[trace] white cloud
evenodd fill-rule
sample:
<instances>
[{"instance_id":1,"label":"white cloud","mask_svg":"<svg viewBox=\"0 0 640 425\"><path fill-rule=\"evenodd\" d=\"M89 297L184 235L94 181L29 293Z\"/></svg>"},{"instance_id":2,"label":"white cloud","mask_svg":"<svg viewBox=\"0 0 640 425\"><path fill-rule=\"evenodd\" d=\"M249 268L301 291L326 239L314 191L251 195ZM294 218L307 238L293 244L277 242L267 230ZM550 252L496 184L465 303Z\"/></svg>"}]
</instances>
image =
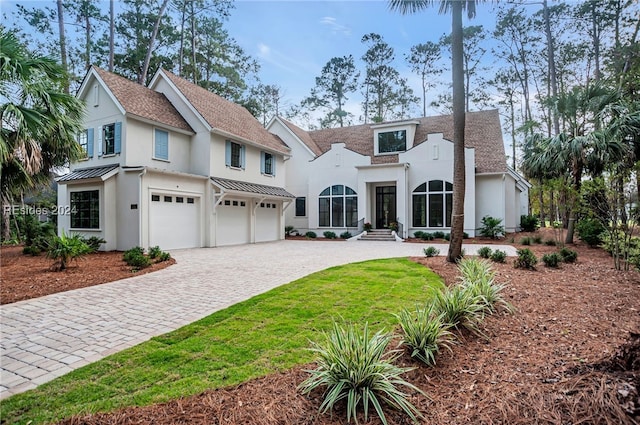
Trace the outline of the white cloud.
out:
<instances>
[{"instance_id":1,"label":"white cloud","mask_svg":"<svg viewBox=\"0 0 640 425\"><path fill-rule=\"evenodd\" d=\"M328 16L324 16L326 17L321 18L319 22L320 24L328 26L332 34L341 34L347 36L351 36L351 29L344 25L338 23L336 18Z\"/></svg>"},{"instance_id":2,"label":"white cloud","mask_svg":"<svg viewBox=\"0 0 640 425\"><path fill-rule=\"evenodd\" d=\"M258 43L258 54L260 57L265 58L265 59L269 57L271 53L271 48L267 45L263 43Z\"/></svg>"}]
</instances>

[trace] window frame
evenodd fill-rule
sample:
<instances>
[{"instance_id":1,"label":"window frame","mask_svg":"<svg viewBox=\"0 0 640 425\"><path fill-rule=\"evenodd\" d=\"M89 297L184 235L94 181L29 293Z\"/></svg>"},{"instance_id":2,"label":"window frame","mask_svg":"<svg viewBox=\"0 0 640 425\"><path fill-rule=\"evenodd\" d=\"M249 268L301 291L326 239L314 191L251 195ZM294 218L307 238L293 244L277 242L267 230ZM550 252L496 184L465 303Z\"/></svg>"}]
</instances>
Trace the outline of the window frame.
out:
<instances>
[{"instance_id":1,"label":"window frame","mask_svg":"<svg viewBox=\"0 0 640 425\"><path fill-rule=\"evenodd\" d=\"M306 197L297 197L295 201L295 217L305 217L307 216L307 212ZM301 202L302 208L302 214L299 214L299 208Z\"/></svg>"},{"instance_id":2,"label":"window frame","mask_svg":"<svg viewBox=\"0 0 640 425\"><path fill-rule=\"evenodd\" d=\"M271 153L262 151L261 155L262 163L262 174L269 176L275 176L275 156Z\"/></svg>"},{"instance_id":3,"label":"window frame","mask_svg":"<svg viewBox=\"0 0 640 425\"><path fill-rule=\"evenodd\" d=\"M356 228L358 221L358 197L357 192L347 185L341 184L336 184L328 187L323 190L318 197L318 227L335 228ZM349 216L355 214L355 219L349 220Z\"/></svg>"},{"instance_id":4,"label":"window frame","mask_svg":"<svg viewBox=\"0 0 640 425\"><path fill-rule=\"evenodd\" d=\"M102 126L102 152L103 156L116 155L116 145L115 141L116 137L116 122L108 124ZM109 139L112 147L112 151L110 152L108 151L109 143ZM107 133L109 128L111 128L110 138L107 137Z\"/></svg>"},{"instance_id":5,"label":"window frame","mask_svg":"<svg viewBox=\"0 0 640 425\"><path fill-rule=\"evenodd\" d=\"M407 129L399 129L401 130L381 131L377 132L376 143L376 155L390 155L399 153L407 151ZM403 146L399 149L389 150L382 150L381 148L383 144L381 139L386 135L396 135L402 133L403 142ZM396 139L395 144L399 143L396 137L392 136ZM391 145L392 148L400 147L399 145L395 146ZM385 141L385 143L389 143L389 141Z\"/></svg>"},{"instance_id":6,"label":"window frame","mask_svg":"<svg viewBox=\"0 0 640 425\"><path fill-rule=\"evenodd\" d=\"M412 227L417 228L451 228L452 201L453 193L453 187L452 183L446 180L438 180L434 179L422 183L413 190L412 195ZM420 203L424 208L421 218L424 218L424 223L416 221L416 209L418 198ZM432 209L437 206L440 213L437 217L432 216ZM433 219L437 219L435 218L440 217L442 221L441 225L434 225ZM431 189L433 183L435 184L439 183L442 185L442 189Z\"/></svg>"},{"instance_id":7,"label":"window frame","mask_svg":"<svg viewBox=\"0 0 640 425\"><path fill-rule=\"evenodd\" d=\"M100 230L100 189L90 189L88 190L77 190L69 192L70 206L70 228L80 230ZM74 199L79 195L88 195L89 199ZM83 213L87 213L87 217L79 217L77 216ZM89 204L86 206L83 204Z\"/></svg>"}]
</instances>

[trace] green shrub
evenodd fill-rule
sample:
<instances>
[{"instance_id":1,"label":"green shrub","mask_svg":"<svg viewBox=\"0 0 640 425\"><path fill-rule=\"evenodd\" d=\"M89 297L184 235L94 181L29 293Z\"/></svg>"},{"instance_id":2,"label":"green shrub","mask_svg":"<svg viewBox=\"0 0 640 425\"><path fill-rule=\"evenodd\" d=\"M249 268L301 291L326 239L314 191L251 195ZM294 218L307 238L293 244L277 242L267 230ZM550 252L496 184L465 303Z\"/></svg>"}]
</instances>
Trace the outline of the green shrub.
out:
<instances>
[{"instance_id":1,"label":"green shrub","mask_svg":"<svg viewBox=\"0 0 640 425\"><path fill-rule=\"evenodd\" d=\"M155 259L159 256L161 255L162 251L159 246L156 246L149 248L148 253L149 258L151 259Z\"/></svg>"},{"instance_id":2,"label":"green shrub","mask_svg":"<svg viewBox=\"0 0 640 425\"><path fill-rule=\"evenodd\" d=\"M517 257L514 263L515 268L520 268L532 270L535 270L538 259L530 249L525 248L517 250Z\"/></svg>"},{"instance_id":3,"label":"green shrub","mask_svg":"<svg viewBox=\"0 0 640 425\"><path fill-rule=\"evenodd\" d=\"M285 236L290 236L295 229L294 226L287 225L289 226L285 226Z\"/></svg>"},{"instance_id":4,"label":"green shrub","mask_svg":"<svg viewBox=\"0 0 640 425\"><path fill-rule=\"evenodd\" d=\"M301 383L299 387L303 394L307 394L320 387L326 387L323 401L319 408L322 413L332 410L341 399L346 401L347 423L352 417L356 420L358 408L362 404L364 410L365 422L368 422L369 406L373 407L383 423L387 423L383 410L383 402L404 412L416 423L421 414L407 399L407 394L397 387L401 386L411 391L423 392L400 376L413 368L396 367L393 363L401 354L398 350L387 351L387 348L393 337L390 333L378 332L370 337L367 323L362 334L358 333L352 324L345 329L334 323L333 330L326 334L324 343L313 343L312 351L317 354L316 369L307 371L311 376Z\"/></svg>"},{"instance_id":5,"label":"green shrub","mask_svg":"<svg viewBox=\"0 0 640 425\"><path fill-rule=\"evenodd\" d=\"M435 240L436 239L443 239L445 236L444 232L440 231L436 231L432 234Z\"/></svg>"},{"instance_id":6,"label":"green shrub","mask_svg":"<svg viewBox=\"0 0 640 425\"><path fill-rule=\"evenodd\" d=\"M479 333L479 326L484 316L484 305L469 291L461 285L454 285L442 291L437 291L434 300L435 310L436 314L441 315L444 323L459 329L463 327L475 333Z\"/></svg>"},{"instance_id":7,"label":"green shrub","mask_svg":"<svg viewBox=\"0 0 640 425\"><path fill-rule=\"evenodd\" d=\"M92 253L93 252L97 252L102 244L106 243L107 242L103 239L99 237L95 236L92 236L88 238L83 238L83 240L90 248Z\"/></svg>"},{"instance_id":8,"label":"green shrub","mask_svg":"<svg viewBox=\"0 0 640 425\"><path fill-rule=\"evenodd\" d=\"M545 266L554 268L558 267L558 266L561 261L561 257L558 253L554 252L553 253L545 254L543 255L542 260Z\"/></svg>"},{"instance_id":9,"label":"green shrub","mask_svg":"<svg viewBox=\"0 0 640 425\"><path fill-rule=\"evenodd\" d=\"M522 231L528 232L532 232L536 231L539 227L539 218L533 215L521 215L520 228L521 227Z\"/></svg>"},{"instance_id":10,"label":"green shrub","mask_svg":"<svg viewBox=\"0 0 640 425\"><path fill-rule=\"evenodd\" d=\"M578 254L577 252L568 248L564 247L559 252L560 257L561 257L563 262L568 263L573 263L577 260Z\"/></svg>"},{"instance_id":11,"label":"green shrub","mask_svg":"<svg viewBox=\"0 0 640 425\"><path fill-rule=\"evenodd\" d=\"M482 218L482 225L480 229L480 235L485 237L489 237L493 239L497 239L502 236L504 236L505 231L503 225L501 225L503 219L495 218L490 216L486 216Z\"/></svg>"},{"instance_id":12,"label":"green shrub","mask_svg":"<svg viewBox=\"0 0 640 425\"><path fill-rule=\"evenodd\" d=\"M309 239L313 239L317 238L317 234L315 232L311 231L307 231L305 234L305 237Z\"/></svg>"},{"instance_id":13,"label":"green shrub","mask_svg":"<svg viewBox=\"0 0 640 425\"><path fill-rule=\"evenodd\" d=\"M576 227L577 232L581 240L588 244L591 247L596 247L603 243L603 234L606 230L602 223L598 220L590 218L586 218L579 221Z\"/></svg>"},{"instance_id":14,"label":"green shrub","mask_svg":"<svg viewBox=\"0 0 640 425\"><path fill-rule=\"evenodd\" d=\"M162 262L167 261L171 259L171 255L167 252L161 252L158 256L157 255L156 262Z\"/></svg>"},{"instance_id":15,"label":"green shrub","mask_svg":"<svg viewBox=\"0 0 640 425\"><path fill-rule=\"evenodd\" d=\"M340 234L340 238L344 239L348 239L352 237L352 234L350 232L346 231Z\"/></svg>"},{"instance_id":16,"label":"green shrub","mask_svg":"<svg viewBox=\"0 0 640 425\"><path fill-rule=\"evenodd\" d=\"M556 246L557 244L555 240L551 239L548 239L544 241L544 244L548 246Z\"/></svg>"},{"instance_id":17,"label":"green shrub","mask_svg":"<svg viewBox=\"0 0 640 425\"><path fill-rule=\"evenodd\" d=\"M492 254L492 250L491 248L487 246L482 246L484 247L479 248L477 252L479 257L487 259L490 258L491 254Z\"/></svg>"},{"instance_id":18,"label":"green shrub","mask_svg":"<svg viewBox=\"0 0 640 425\"><path fill-rule=\"evenodd\" d=\"M62 232L60 236L57 236L52 239L47 252L47 257L55 260L54 267L60 271L66 269L70 261L75 259L76 260L90 253L91 249L83 241L81 235L75 233L73 236L69 236Z\"/></svg>"},{"instance_id":19,"label":"green shrub","mask_svg":"<svg viewBox=\"0 0 640 425\"><path fill-rule=\"evenodd\" d=\"M469 234L467 232L463 232L463 239L469 239Z\"/></svg>"},{"instance_id":20,"label":"green shrub","mask_svg":"<svg viewBox=\"0 0 640 425\"><path fill-rule=\"evenodd\" d=\"M495 282L495 273L488 261L471 258L459 261L458 268L460 273L461 285L476 298L476 302L482 305L485 311L489 313L496 312L498 305L510 312L514 311L512 305L506 301L502 295L505 285L499 284Z\"/></svg>"},{"instance_id":21,"label":"green shrub","mask_svg":"<svg viewBox=\"0 0 640 425\"><path fill-rule=\"evenodd\" d=\"M430 246L428 247L423 249L423 251L426 257L432 257L437 256L440 254L440 250L432 246Z\"/></svg>"},{"instance_id":22,"label":"green shrub","mask_svg":"<svg viewBox=\"0 0 640 425\"><path fill-rule=\"evenodd\" d=\"M426 232L418 230L413 233L413 237L418 239L422 239L423 236Z\"/></svg>"},{"instance_id":23,"label":"green shrub","mask_svg":"<svg viewBox=\"0 0 640 425\"><path fill-rule=\"evenodd\" d=\"M428 232L424 232L421 239L427 241L432 241L434 239L434 235L433 234Z\"/></svg>"},{"instance_id":24,"label":"green shrub","mask_svg":"<svg viewBox=\"0 0 640 425\"><path fill-rule=\"evenodd\" d=\"M543 240L542 241L542 236L538 235L531 237L532 242L536 244L542 244Z\"/></svg>"},{"instance_id":25,"label":"green shrub","mask_svg":"<svg viewBox=\"0 0 640 425\"><path fill-rule=\"evenodd\" d=\"M505 251L500 250L496 250L491 254L490 258L492 261L500 263L504 263L506 262L506 258L507 256Z\"/></svg>"},{"instance_id":26,"label":"green shrub","mask_svg":"<svg viewBox=\"0 0 640 425\"><path fill-rule=\"evenodd\" d=\"M401 343L409 347L411 357L415 358L430 366L435 365L435 357L441 347L449 349L453 341L453 334L447 330L447 326L442 323L442 316L435 314L433 303L422 307L417 306L413 312L406 309L396 316L403 332Z\"/></svg>"},{"instance_id":27,"label":"green shrub","mask_svg":"<svg viewBox=\"0 0 640 425\"><path fill-rule=\"evenodd\" d=\"M324 231L323 234L324 237L328 239L336 239L337 237L336 233L332 231Z\"/></svg>"},{"instance_id":28,"label":"green shrub","mask_svg":"<svg viewBox=\"0 0 640 425\"><path fill-rule=\"evenodd\" d=\"M35 245L30 245L32 246L24 246L22 251L24 255L38 256L38 255L42 253L42 251L39 247Z\"/></svg>"},{"instance_id":29,"label":"green shrub","mask_svg":"<svg viewBox=\"0 0 640 425\"><path fill-rule=\"evenodd\" d=\"M532 239L529 237L523 237L522 239L521 237L520 244L523 245L528 246L532 244Z\"/></svg>"},{"instance_id":30,"label":"green shrub","mask_svg":"<svg viewBox=\"0 0 640 425\"><path fill-rule=\"evenodd\" d=\"M148 257L144 255L144 249L140 247L135 247L128 250L123 253L123 259L127 264L135 269L140 269L145 268L151 265L151 261Z\"/></svg>"},{"instance_id":31,"label":"green shrub","mask_svg":"<svg viewBox=\"0 0 640 425\"><path fill-rule=\"evenodd\" d=\"M450 233L445 233L443 237L445 239L443 240L450 241L450 237L451 237Z\"/></svg>"}]
</instances>

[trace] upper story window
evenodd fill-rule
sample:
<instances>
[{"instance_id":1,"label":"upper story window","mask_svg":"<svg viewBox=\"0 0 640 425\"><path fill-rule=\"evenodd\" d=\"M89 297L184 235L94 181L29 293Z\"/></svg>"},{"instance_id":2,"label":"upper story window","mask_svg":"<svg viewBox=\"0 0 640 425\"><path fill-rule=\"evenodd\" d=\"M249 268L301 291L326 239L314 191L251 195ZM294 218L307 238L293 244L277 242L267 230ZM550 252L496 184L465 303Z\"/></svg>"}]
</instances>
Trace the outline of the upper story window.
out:
<instances>
[{"instance_id":1,"label":"upper story window","mask_svg":"<svg viewBox=\"0 0 640 425\"><path fill-rule=\"evenodd\" d=\"M266 175L275 176L275 157L270 153L265 152L261 152L261 173Z\"/></svg>"},{"instance_id":2,"label":"upper story window","mask_svg":"<svg viewBox=\"0 0 640 425\"><path fill-rule=\"evenodd\" d=\"M119 154L121 151L121 121L102 126L102 141L101 145L102 149L102 155L110 155Z\"/></svg>"},{"instance_id":3,"label":"upper story window","mask_svg":"<svg viewBox=\"0 0 640 425\"><path fill-rule=\"evenodd\" d=\"M154 134L154 151L153 158L163 160L169 161L169 133L166 131L158 129L155 129Z\"/></svg>"},{"instance_id":4,"label":"upper story window","mask_svg":"<svg viewBox=\"0 0 640 425\"><path fill-rule=\"evenodd\" d=\"M78 143L84 152L87 158L93 158L93 136L94 132L92 127L81 131L78 135L77 139Z\"/></svg>"},{"instance_id":5,"label":"upper story window","mask_svg":"<svg viewBox=\"0 0 640 425\"><path fill-rule=\"evenodd\" d=\"M377 152L381 154L384 153L391 153L402 152L406 151L407 141L407 134L406 130L396 130L398 131L378 132L378 138L377 142L378 144L378 148Z\"/></svg>"},{"instance_id":6,"label":"upper story window","mask_svg":"<svg viewBox=\"0 0 640 425\"><path fill-rule=\"evenodd\" d=\"M243 169L245 168L245 146L239 144L228 140L226 142L225 160L226 166L234 168Z\"/></svg>"}]
</instances>

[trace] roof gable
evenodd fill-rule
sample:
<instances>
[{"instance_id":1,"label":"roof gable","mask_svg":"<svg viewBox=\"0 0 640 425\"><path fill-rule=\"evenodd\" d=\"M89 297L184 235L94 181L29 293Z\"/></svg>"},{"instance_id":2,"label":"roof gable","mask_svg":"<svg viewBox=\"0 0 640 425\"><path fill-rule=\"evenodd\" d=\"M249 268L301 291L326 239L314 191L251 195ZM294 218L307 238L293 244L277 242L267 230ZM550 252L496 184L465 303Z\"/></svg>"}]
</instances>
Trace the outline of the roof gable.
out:
<instances>
[{"instance_id":1,"label":"roof gable","mask_svg":"<svg viewBox=\"0 0 640 425\"><path fill-rule=\"evenodd\" d=\"M213 132L217 132L232 137L236 137L283 154L289 154L289 149L279 137L268 132L247 109L184 79L162 68L153 80L159 76L165 77L191 105L212 129Z\"/></svg>"},{"instance_id":2,"label":"roof gable","mask_svg":"<svg viewBox=\"0 0 640 425\"><path fill-rule=\"evenodd\" d=\"M281 117L273 118L278 120L287 128L316 156L320 156L323 152L315 142L309 135L306 131L297 126Z\"/></svg>"},{"instance_id":3,"label":"roof gable","mask_svg":"<svg viewBox=\"0 0 640 425\"><path fill-rule=\"evenodd\" d=\"M465 147L475 149L476 166L476 173L507 172L506 159L499 117L497 110L482 111L466 113L465 140ZM366 156L370 156L372 164L398 163L398 155L374 155L374 124L364 124L347 127L327 129L305 132L322 153L329 151L333 143L345 143L346 148ZM429 134L442 133L445 140L453 140L453 115L418 118L414 141L414 146L424 143L427 139Z\"/></svg>"},{"instance_id":4,"label":"roof gable","mask_svg":"<svg viewBox=\"0 0 640 425\"><path fill-rule=\"evenodd\" d=\"M123 77L107 71L95 66L92 66L79 92L79 96L82 96L86 89L85 82L88 81L90 75L94 75L102 84L116 102L121 110L127 115L159 123L169 127L189 132L193 132L193 130L167 98L164 94L152 90Z\"/></svg>"}]
</instances>

